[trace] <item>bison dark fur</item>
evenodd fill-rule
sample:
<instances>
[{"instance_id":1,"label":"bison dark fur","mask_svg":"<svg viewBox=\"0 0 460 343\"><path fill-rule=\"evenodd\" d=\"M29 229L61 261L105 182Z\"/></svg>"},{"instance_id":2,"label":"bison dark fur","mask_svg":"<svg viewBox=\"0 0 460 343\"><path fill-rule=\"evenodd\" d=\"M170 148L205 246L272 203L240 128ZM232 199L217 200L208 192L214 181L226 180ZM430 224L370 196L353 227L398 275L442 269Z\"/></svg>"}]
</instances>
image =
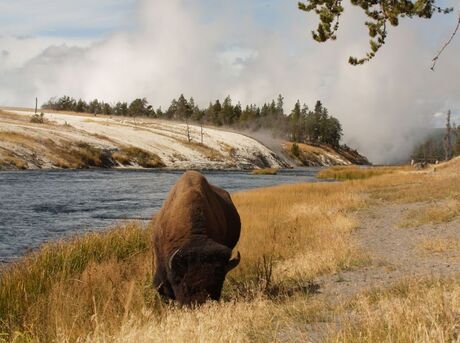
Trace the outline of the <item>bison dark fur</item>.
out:
<instances>
[{"instance_id":1,"label":"bison dark fur","mask_svg":"<svg viewBox=\"0 0 460 343\"><path fill-rule=\"evenodd\" d=\"M231 259L232 250L239 240L241 224L239 215L228 193L224 190L209 184L203 175L197 172L189 171L182 176L170 192L162 208L154 220L153 242L154 256L154 285L163 298L175 300L183 305L200 304L208 299L219 300L225 277L228 271L236 267L240 259L239 253L236 259Z\"/></svg>"}]
</instances>

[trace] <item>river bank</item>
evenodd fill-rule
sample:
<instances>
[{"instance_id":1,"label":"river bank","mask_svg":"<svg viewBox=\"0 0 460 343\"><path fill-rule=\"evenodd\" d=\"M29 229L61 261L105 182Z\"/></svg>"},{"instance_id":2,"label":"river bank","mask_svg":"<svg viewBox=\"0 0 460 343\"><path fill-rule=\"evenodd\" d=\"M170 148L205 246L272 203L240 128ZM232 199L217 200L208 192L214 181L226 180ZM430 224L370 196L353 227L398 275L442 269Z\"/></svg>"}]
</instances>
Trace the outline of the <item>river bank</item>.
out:
<instances>
[{"instance_id":1,"label":"river bank","mask_svg":"<svg viewBox=\"0 0 460 343\"><path fill-rule=\"evenodd\" d=\"M151 288L151 255L149 247L150 228L148 223L133 222L103 233L82 236L71 242L54 243L27 257L6 271L0 280L0 324L7 337L39 338L44 341L132 341L145 342L184 341L323 341L344 342L393 341L454 341L458 335L458 313L460 294L459 256L457 251L460 195L460 159L419 172L403 170L359 180L331 183L286 185L232 194L242 220L242 235L237 248L242 254L241 265L227 277L222 301L191 310L161 303Z\"/></svg>"}]
</instances>

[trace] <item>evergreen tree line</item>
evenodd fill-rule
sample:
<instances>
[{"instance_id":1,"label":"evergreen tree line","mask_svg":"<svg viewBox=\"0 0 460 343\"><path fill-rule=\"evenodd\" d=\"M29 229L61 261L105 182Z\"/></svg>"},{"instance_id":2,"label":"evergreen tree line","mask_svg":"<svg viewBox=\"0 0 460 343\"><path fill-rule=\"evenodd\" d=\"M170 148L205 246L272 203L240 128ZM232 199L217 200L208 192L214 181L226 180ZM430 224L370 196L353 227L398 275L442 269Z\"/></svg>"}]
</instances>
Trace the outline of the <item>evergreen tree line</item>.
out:
<instances>
[{"instance_id":1,"label":"evergreen tree line","mask_svg":"<svg viewBox=\"0 0 460 343\"><path fill-rule=\"evenodd\" d=\"M84 113L129 116L133 117L142 116L163 119L174 120L219 126L225 126L256 131L262 129L270 130L274 135L296 142L319 144L326 144L339 148L342 135L342 128L340 122L335 117L331 116L321 102L317 101L314 108L310 110L308 106L297 101L292 110L287 114L284 110L284 99L280 94L277 99L259 106L253 104L243 107L239 102L234 105L230 96L221 101L210 102L207 108L199 108L193 98L187 99L181 94L178 99L173 99L168 109L164 110L160 108L154 110L145 98L138 98L130 103L124 102L118 102L113 105L96 99L88 103L81 99L77 100L66 95L60 98L53 98L44 104L41 108L62 111L71 111Z\"/></svg>"},{"instance_id":2,"label":"evergreen tree line","mask_svg":"<svg viewBox=\"0 0 460 343\"><path fill-rule=\"evenodd\" d=\"M438 133L429 137L421 144L415 148L412 155L412 159L419 160L436 160L440 161L447 160L453 157L460 156L460 125L452 132L451 137L453 143L451 153L446 153L446 146L444 138L442 133Z\"/></svg>"}]
</instances>

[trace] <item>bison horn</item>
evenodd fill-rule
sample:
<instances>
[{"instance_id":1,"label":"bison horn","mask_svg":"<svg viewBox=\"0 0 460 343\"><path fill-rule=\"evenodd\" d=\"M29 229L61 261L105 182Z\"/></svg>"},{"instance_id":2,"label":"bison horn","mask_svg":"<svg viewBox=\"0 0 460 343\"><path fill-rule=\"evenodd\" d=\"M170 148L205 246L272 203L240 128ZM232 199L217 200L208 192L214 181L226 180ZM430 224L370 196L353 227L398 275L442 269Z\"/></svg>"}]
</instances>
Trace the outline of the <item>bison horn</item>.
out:
<instances>
[{"instance_id":1,"label":"bison horn","mask_svg":"<svg viewBox=\"0 0 460 343\"><path fill-rule=\"evenodd\" d=\"M237 267L240 262L241 258L240 252L238 250L236 257L230 260L229 261L227 267L227 272L228 272Z\"/></svg>"},{"instance_id":2,"label":"bison horn","mask_svg":"<svg viewBox=\"0 0 460 343\"><path fill-rule=\"evenodd\" d=\"M174 258L181 249L180 248L174 251L174 252L169 259L168 264L169 269L172 270L172 262Z\"/></svg>"}]
</instances>

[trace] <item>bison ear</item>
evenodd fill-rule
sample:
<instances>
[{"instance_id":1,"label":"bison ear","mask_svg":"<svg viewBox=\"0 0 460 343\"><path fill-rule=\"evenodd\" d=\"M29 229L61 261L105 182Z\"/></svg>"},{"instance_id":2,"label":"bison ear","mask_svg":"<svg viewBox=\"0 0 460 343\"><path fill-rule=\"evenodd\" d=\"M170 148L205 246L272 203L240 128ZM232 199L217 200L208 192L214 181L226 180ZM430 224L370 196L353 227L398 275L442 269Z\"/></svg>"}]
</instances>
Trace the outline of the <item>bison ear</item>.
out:
<instances>
[{"instance_id":1,"label":"bison ear","mask_svg":"<svg viewBox=\"0 0 460 343\"><path fill-rule=\"evenodd\" d=\"M227 273L233 269L237 267L240 262L241 258L240 252L238 250L236 257L228 261L228 262L226 270Z\"/></svg>"}]
</instances>

